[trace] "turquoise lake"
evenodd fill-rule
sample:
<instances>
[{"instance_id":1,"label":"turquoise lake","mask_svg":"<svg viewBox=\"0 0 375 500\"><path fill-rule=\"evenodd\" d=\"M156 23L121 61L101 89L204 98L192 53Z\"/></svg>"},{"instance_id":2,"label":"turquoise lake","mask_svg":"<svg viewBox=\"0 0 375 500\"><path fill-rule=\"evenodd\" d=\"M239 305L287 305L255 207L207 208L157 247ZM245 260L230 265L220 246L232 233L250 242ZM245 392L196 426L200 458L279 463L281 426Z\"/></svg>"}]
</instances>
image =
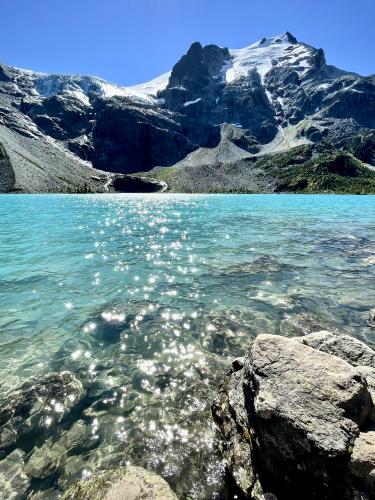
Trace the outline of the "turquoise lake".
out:
<instances>
[{"instance_id":1,"label":"turquoise lake","mask_svg":"<svg viewBox=\"0 0 375 500\"><path fill-rule=\"evenodd\" d=\"M241 195L1 195L0 202L0 375L2 399L31 376L70 370L83 381L88 394L68 425L80 420L96 442L67 451L56 474L31 484L31 492L43 491L43 498L53 498L78 479L126 462L144 467L162 475L181 498L224 498L223 467L217 452L210 406L219 382L235 357L243 356L251 339L260 333L294 336L322 329L350 334L375 347L375 330L370 323L370 310L375 307L375 196ZM67 429L67 424L54 424L52 414L51 442L56 442Z\"/></svg>"}]
</instances>

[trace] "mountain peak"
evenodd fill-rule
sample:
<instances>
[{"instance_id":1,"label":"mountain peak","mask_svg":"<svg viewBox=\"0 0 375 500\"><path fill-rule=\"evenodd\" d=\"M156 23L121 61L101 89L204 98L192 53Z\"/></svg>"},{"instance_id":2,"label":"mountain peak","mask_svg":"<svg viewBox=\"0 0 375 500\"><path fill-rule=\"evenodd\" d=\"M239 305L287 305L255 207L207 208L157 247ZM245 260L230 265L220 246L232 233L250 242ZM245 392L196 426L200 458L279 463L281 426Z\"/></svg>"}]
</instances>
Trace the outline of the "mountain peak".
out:
<instances>
[{"instance_id":1,"label":"mountain peak","mask_svg":"<svg viewBox=\"0 0 375 500\"><path fill-rule=\"evenodd\" d=\"M298 44L298 40L289 32L288 31L282 35L278 35L270 37L265 37L263 38L259 41L252 45L253 46L258 46L286 44L294 44L292 45Z\"/></svg>"},{"instance_id":2,"label":"mountain peak","mask_svg":"<svg viewBox=\"0 0 375 500\"><path fill-rule=\"evenodd\" d=\"M194 41L196 42L193 42L187 52L187 56L188 55L196 54L201 52L203 48L201 43L198 41Z\"/></svg>"},{"instance_id":3,"label":"mountain peak","mask_svg":"<svg viewBox=\"0 0 375 500\"><path fill-rule=\"evenodd\" d=\"M286 37L286 38L289 42L293 44L297 44L298 42L298 40L288 31L282 36Z\"/></svg>"}]
</instances>

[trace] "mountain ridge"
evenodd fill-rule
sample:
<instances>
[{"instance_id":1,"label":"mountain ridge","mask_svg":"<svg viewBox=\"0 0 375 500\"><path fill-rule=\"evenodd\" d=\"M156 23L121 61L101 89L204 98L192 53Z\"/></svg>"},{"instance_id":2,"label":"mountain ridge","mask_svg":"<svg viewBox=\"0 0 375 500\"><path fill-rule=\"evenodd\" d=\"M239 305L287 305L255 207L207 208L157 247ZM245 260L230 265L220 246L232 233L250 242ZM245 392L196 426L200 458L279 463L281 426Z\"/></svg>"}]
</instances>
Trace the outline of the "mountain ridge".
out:
<instances>
[{"instance_id":1,"label":"mountain ridge","mask_svg":"<svg viewBox=\"0 0 375 500\"><path fill-rule=\"evenodd\" d=\"M287 152L303 145L311 149L311 157L342 151L352 155L367 168L373 166L375 117L375 81L373 76L363 76L327 65L323 50L298 41L287 31L282 35L263 39L242 49L233 49L194 42L170 71L144 84L123 87L93 76L43 73L0 65L0 142L14 170L14 185L5 182L2 191L106 191L112 187L111 177L155 170L154 180L160 178L161 168L187 169L193 167L199 180L199 160L203 168L216 157L214 174L222 179L217 186L217 190L227 191L232 164L234 172L244 158L249 157L254 165L260 157ZM253 183L254 173L248 170L249 182L240 188L249 192L262 192L262 188ZM63 181L67 167L72 175ZM246 179L246 168L241 166L241 175ZM35 153L38 158L39 171L35 169ZM240 150L240 154L234 154L231 144ZM180 182L178 190L185 190ZM171 182L170 189L177 189Z\"/></svg>"}]
</instances>

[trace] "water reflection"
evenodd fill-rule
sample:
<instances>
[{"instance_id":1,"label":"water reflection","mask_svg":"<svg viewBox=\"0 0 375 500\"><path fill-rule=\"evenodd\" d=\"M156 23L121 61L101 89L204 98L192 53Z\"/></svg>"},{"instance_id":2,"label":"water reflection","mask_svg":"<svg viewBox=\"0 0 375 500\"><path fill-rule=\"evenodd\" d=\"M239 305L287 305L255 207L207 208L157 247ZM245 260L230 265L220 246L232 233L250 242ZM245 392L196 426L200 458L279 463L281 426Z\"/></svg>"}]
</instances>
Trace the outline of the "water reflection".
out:
<instances>
[{"instance_id":1,"label":"water reflection","mask_svg":"<svg viewBox=\"0 0 375 500\"><path fill-rule=\"evenodd\" d=\"M0 228L0 249L1 337L0 371L4 395L30 375L67 370L74 372L87 390L85 398L67 418L58 423L51 415L64 411L60 401L50 401L51 414L44 422L50 431L47 444L64 456L56 472L30 486L36 491L44 490L44 498L56 498L56 494L80 477L88 477L98 470L127 463L145 466L163 475L182 498L208 498L223 495L223 466L217 454L209 407L216 385L234 357L243 355L252 338L264 332L291 336L326 329L345 332L372 343L374 332L367 321L370 308L374 307L375 201L370 197L305 197L303 209L297 196L254 197L250 196L155 196L19 197L19 204L10 206L10 198L0 198L4 226ZM36 435L24 462L30 460L31 448L46 443Z\"/></svg>"}]
</instances>

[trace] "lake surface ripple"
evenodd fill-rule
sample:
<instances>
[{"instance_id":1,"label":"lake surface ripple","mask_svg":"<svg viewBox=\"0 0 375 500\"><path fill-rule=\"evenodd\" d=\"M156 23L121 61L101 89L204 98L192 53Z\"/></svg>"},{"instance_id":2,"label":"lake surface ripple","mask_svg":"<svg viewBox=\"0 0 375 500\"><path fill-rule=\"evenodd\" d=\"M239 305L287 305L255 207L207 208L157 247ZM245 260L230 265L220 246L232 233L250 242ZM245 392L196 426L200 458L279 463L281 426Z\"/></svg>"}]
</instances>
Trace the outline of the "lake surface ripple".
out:
<instances>
[{"instance_id":1,"label":"lake surface ripple","mask_svg":"<svg viewBox=\"0 0 375 500\"><path fill-rule=\"evenodd\" d=\"M162 475L181 498L218 498L223 496L223 466L217 453L210 406L219 382L234 357L243 356L252 338L263 332L292 336L323 329L350 334L374 346L375 330L369 324L369 310L375 306L375 197L279 195L151 195L0 195L0 375L2 399L31 376L68 370L74 372L88 391L83 401L64 421L56 423L52 407L49 443L70 442L63 437L79 421L81 430L72 447L67 449L55 474L31 483L31 491L44 491L43 498L53 498L73 482L104 469L128 463L145 467ZM42 446L36 430L35 438L24 446L27 461L35 446Z\"/></svg>"}]
</instances>

